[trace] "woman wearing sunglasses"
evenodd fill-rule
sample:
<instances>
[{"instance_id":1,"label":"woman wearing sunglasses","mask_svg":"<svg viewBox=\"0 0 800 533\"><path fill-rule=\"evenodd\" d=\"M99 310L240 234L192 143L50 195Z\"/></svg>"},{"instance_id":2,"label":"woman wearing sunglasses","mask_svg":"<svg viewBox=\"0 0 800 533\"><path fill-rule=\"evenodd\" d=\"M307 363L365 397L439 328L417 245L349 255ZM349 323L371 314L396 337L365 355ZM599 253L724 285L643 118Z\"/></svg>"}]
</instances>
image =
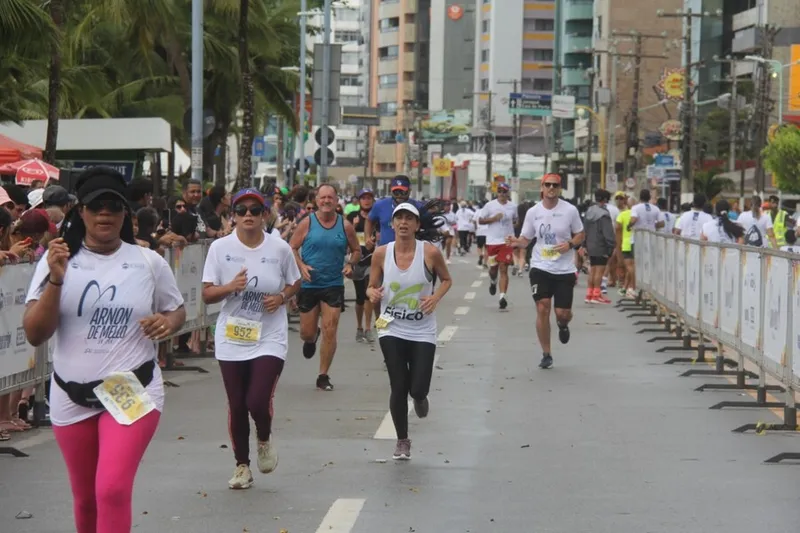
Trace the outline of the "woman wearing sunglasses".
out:
<instances>
[{"instance_id":1,"label":"woman wearing sunglasses","mask_svg":"<svg viewBox=\"0 0 800 533\"><path fill-rule=\"evenodd\" d=\"M280 237L278 232L266 233L265 226L270 214L265 205L265 199L257 189L243 189L233 196L232 202L235 224L234 233L213 242L209 249L203 272L203 299L206 304L224 302L217 320L215 335L215 355L219 362L229 406L229 428L236 465L233 476L228 483L230 489L248 489L253 483L250 462L250 415L255 422L257 437L257 462L260 473L270 473L277 467L278 455L271 434L274 395L278 379L283 369L288 347L288 322L285 304L299 289L300 274L291 249Z\"/></svg>"},{"instance_id":2,"label":"woman wearing sunglasses","mask_svg":"<svg viewBox=\"0 0 800 533\"><path fill-rule=\"evenodd\" d=\"M29 342L36 347L55 335L50 402L50 414L56 439L66 463L73 494L77 533L130 533L132 520L131 503L135 473L157 427L164 402L163 380L156 361L156 344L180 329L186 319L182 296L168 263L155 252L135 245L130 209L125 198L126 185L121 174L109 168L95 167L79 175L76 185L79 204L69 212L61 229L61 237L52 241L42 259L38 262L29 290L23 326Z\"/></svg>"}]
</instances>

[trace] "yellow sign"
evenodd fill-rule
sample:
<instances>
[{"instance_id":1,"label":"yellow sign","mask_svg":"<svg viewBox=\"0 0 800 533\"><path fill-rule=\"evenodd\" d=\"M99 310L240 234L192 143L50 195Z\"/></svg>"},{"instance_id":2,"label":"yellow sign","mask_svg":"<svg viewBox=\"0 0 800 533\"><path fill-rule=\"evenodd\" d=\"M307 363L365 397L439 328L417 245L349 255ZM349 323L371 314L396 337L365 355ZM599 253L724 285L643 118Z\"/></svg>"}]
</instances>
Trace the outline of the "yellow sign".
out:
<instances>
[{"instance_id":1,"label":"yellow sign","mask_svg":"<svg viewBox=\"0 0 800 533\"><path fill-rule=\"evenodd\" d=\"M788 110L791 112L795 112L800 111L800 63L800 44L793 44L791 47L791 63L789 83ZM783 98L783 94L779 97Z\"/></svg>"},{"instance_id":2,"label":"yellow sign","mask_svg":"<svg viewBox=\"0 0 800 533\"><path fill-rule=\"evenodd\" d=\"M451 177L451 160L447 158L435 158L433 161L434 172L434 176L439 177Z\"/></svg>"},{"instance_id":3,"label":"yellow sign","mask_svg":"<svg viewBox=\"0 0 800 533\"><path fill-rule=\"evenodd\" d=\"M682 100L684 96L686 85L686 77L682 68L675 68L671 69L665 69L659 81L656 86L656 88L662 98L672 100Z\"/></svg>"}]
</instances>

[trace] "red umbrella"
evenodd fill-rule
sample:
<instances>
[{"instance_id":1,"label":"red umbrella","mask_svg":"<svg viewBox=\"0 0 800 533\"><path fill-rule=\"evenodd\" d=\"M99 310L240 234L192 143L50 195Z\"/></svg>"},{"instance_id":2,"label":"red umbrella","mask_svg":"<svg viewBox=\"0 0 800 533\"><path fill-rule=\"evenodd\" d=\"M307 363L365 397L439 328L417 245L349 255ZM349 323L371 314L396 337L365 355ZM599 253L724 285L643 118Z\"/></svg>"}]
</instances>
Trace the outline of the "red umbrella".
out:
<instances>
[{"instance_id":1,"label":"red umbrella","mask_svg":"<svg viewBox=\"0 0 800 533\"><path fill-rule=\"evenodd\" d=\"M38 159L30 159L7 164L0 166L0 174L15 174L15 182L17 185L30 186L33 181L40 180L45 182L51 178L58 180L60 172L58 168L53 166Z\"/></svg>"}]
</instances>

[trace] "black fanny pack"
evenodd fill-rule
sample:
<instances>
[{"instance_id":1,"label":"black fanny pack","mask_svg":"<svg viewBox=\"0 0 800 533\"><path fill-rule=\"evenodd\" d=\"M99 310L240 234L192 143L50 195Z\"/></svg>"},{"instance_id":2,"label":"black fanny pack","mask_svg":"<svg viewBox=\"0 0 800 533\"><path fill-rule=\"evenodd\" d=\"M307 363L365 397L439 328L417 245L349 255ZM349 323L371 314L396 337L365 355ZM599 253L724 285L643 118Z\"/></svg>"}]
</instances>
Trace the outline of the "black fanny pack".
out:
<instances>
[{"instance_id":1,"label":"black fanny pack","mask_svg":"<svg viewBox=\"0 0 800 533\"><path fill-rule=\"evenodd\" d=\"M99 380L86 383L70 382L66 382L55 372L52 373L55 381L60 388L65 391L72 402L84 407L96 409L104 409L104 407L95 394L93 389L104 382ZM151 360L132 371L145 388L152 382L155 366L155 361Z\"/></svg>"}]
</instances>

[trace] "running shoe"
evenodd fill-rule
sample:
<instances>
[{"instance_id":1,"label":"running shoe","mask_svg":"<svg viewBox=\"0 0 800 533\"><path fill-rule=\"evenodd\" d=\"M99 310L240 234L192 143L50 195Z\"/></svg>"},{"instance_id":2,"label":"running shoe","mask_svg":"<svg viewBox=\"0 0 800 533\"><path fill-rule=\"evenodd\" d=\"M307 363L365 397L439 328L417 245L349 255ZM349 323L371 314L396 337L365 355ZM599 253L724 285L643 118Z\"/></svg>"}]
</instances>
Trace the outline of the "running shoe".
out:
<instances>
[{"instance_id":1,"label":"running shoe","mask_svg":"<svg viewBox=\"0 0 800 533\"><path fill-rule=\"evenodd\" d=\"M257 452L258 458L257 462L259 471L264 474L267 474L273 472L277 466L278 462L278 456L276 448L272 440L265 442L259 442Z\"/></svg>"},{"instance_id":2,"label":"running shoe","mask_svg":"<svg viewBox=\"0 0 800 533\"><path fill-rule=\"evenodd\" d=\"M637 297L637 292L633 289L628 289L626 293L626 297L630 299L636 299Z\"/></svg>"},{"instance_id":3,"label":"running shoe","mask_svg":"<svg viewBox=\"0 0 800 533\"><path fill-rule=\"evenodd\" d=\"M601 294L600 296L595 296L594 299L594 303L601 304L611 304L612 302L611 300Z\"/></svg>"},{"instance_id":4,"label":"running shoe","mask_svg":"<svg viewBox=\"0 0 800 533\"><path fill-rule=\"evenodd\" d=\"M411 441L408 439L398 439L395 451L393 455L393 459L398 460L411 460Z\"/></svg>"},{"instance_id":5,"label":"running shoe","mask_svg":"<svg viewBox=\"0 0 800 533\"><path fill-rule=\"evenodd\" d=\"M507 301L504 297L499 300L499 309L503 310L507 308Z\"/></svg>"},{"instance_id":6,"label":"running shoe","mask_svg":"<svg viewBox=\"0 0 800 533\"><path fill-rule=\"evenodd\" d=\"M516 276L518 272L519 269L518 268L515 264L512 268L511 276Z\"/></svg>"},{"instance_id":7,"label":"running shoe","mask_svg":"<svg viewBox=\"0 0 800 533\"><path fill-rule=\"evenodd\" d=\"M356 337L355 338L356 342L362 343L366 340L363 329L357 329Z\"/></svg>"},{"instance_id":8,"label":"running shoe","mask_svg":"<svg viewBox=\"0 0 800 533\"><path fill-rule=\"evenodd\" d=\"M429 401L427 397L421 400L414 400L413 402L415 413L418 418L422 419L428 417L429 407Z\"/></svg>"},{"instance_id":9,"label":"running shoe","mask_svg":"<svg viewBox=\"0 0 800 533\"><path fill-rule=\"evenodd\" d=\"M310 359L313 358L316 352L316 345L319 339L321 332L321 328L318 328L316 336L314 342L304 342L303 347L303 354L306 359Z\"/></svg>"},{"instance_id":10,"label":"running shoe","mask_svg":"<svg viewBox=\"0 0 800 533\"><path fill-rule=\"evenodd\" d=\"M497 280L491 280L490 278L489 293L491 296L495 295L497 291Z\"/></svg>"},{"instance_id":11,"label":"running shoe","mask_svg":"<svg viewBox=\"0 0 800 533\"><path fill-rule=\"evenodd\" d=\"M558 325L559 330L558 334L560 342L563 344L567 344L570 339L570 331L568 325Z\"/></svg>"},{"instance_id":12,"label":"running shoe","mask_svg":"<svg viewBox=\"0 0 800 533\"><path fill-rule=\"evenodd\" d=\"M325 391L333 391L334 389L332 384L328 375L324 374L320 374L317 379L316 385L317 389Z\"/></svg>"},{"instance_id":13,"label":"running shoe","mask_svg":"<svg viewBox=\"0 0 800 533\"><path fill-rule=\"evenodd\" d=\"M365 340L369 343L374 343L375 341L375 337L374 333L372 329L367 329L364 334Z\"/></svg>"},{"instance_id":14,"label":"running shoe","mask_svg":"<svg viewBox=\"0 0 800 533\"><path fill-rule=\"evenodd\" d=\"M235 490L241 490L250 488L253 483L253 477L249 466L245 464L241 464L236 467L233 477L228 481L229 488Z\"/></svg>"},{"instance_id":15,"label":"running shoe","mask_svg":"<svg viewBox=\"0 0 800 533\"><path fill-rule=\"evenodd\" d=\"M549 354L544 354L540 363L539 366L542 369L548 369L552 367L553 365L553 359L551 355Z\"/></svg>"},{"instance_id":16,"label":"running shoe","mask_svg":"<svg viewBox=\"0 0 800 533\"><path fill-rule=\"evenodd\" d=\"M618 290L619 297L620 296L626 296L626 290L624 287L620 287Z\"/></svg>"}]
</instances>

